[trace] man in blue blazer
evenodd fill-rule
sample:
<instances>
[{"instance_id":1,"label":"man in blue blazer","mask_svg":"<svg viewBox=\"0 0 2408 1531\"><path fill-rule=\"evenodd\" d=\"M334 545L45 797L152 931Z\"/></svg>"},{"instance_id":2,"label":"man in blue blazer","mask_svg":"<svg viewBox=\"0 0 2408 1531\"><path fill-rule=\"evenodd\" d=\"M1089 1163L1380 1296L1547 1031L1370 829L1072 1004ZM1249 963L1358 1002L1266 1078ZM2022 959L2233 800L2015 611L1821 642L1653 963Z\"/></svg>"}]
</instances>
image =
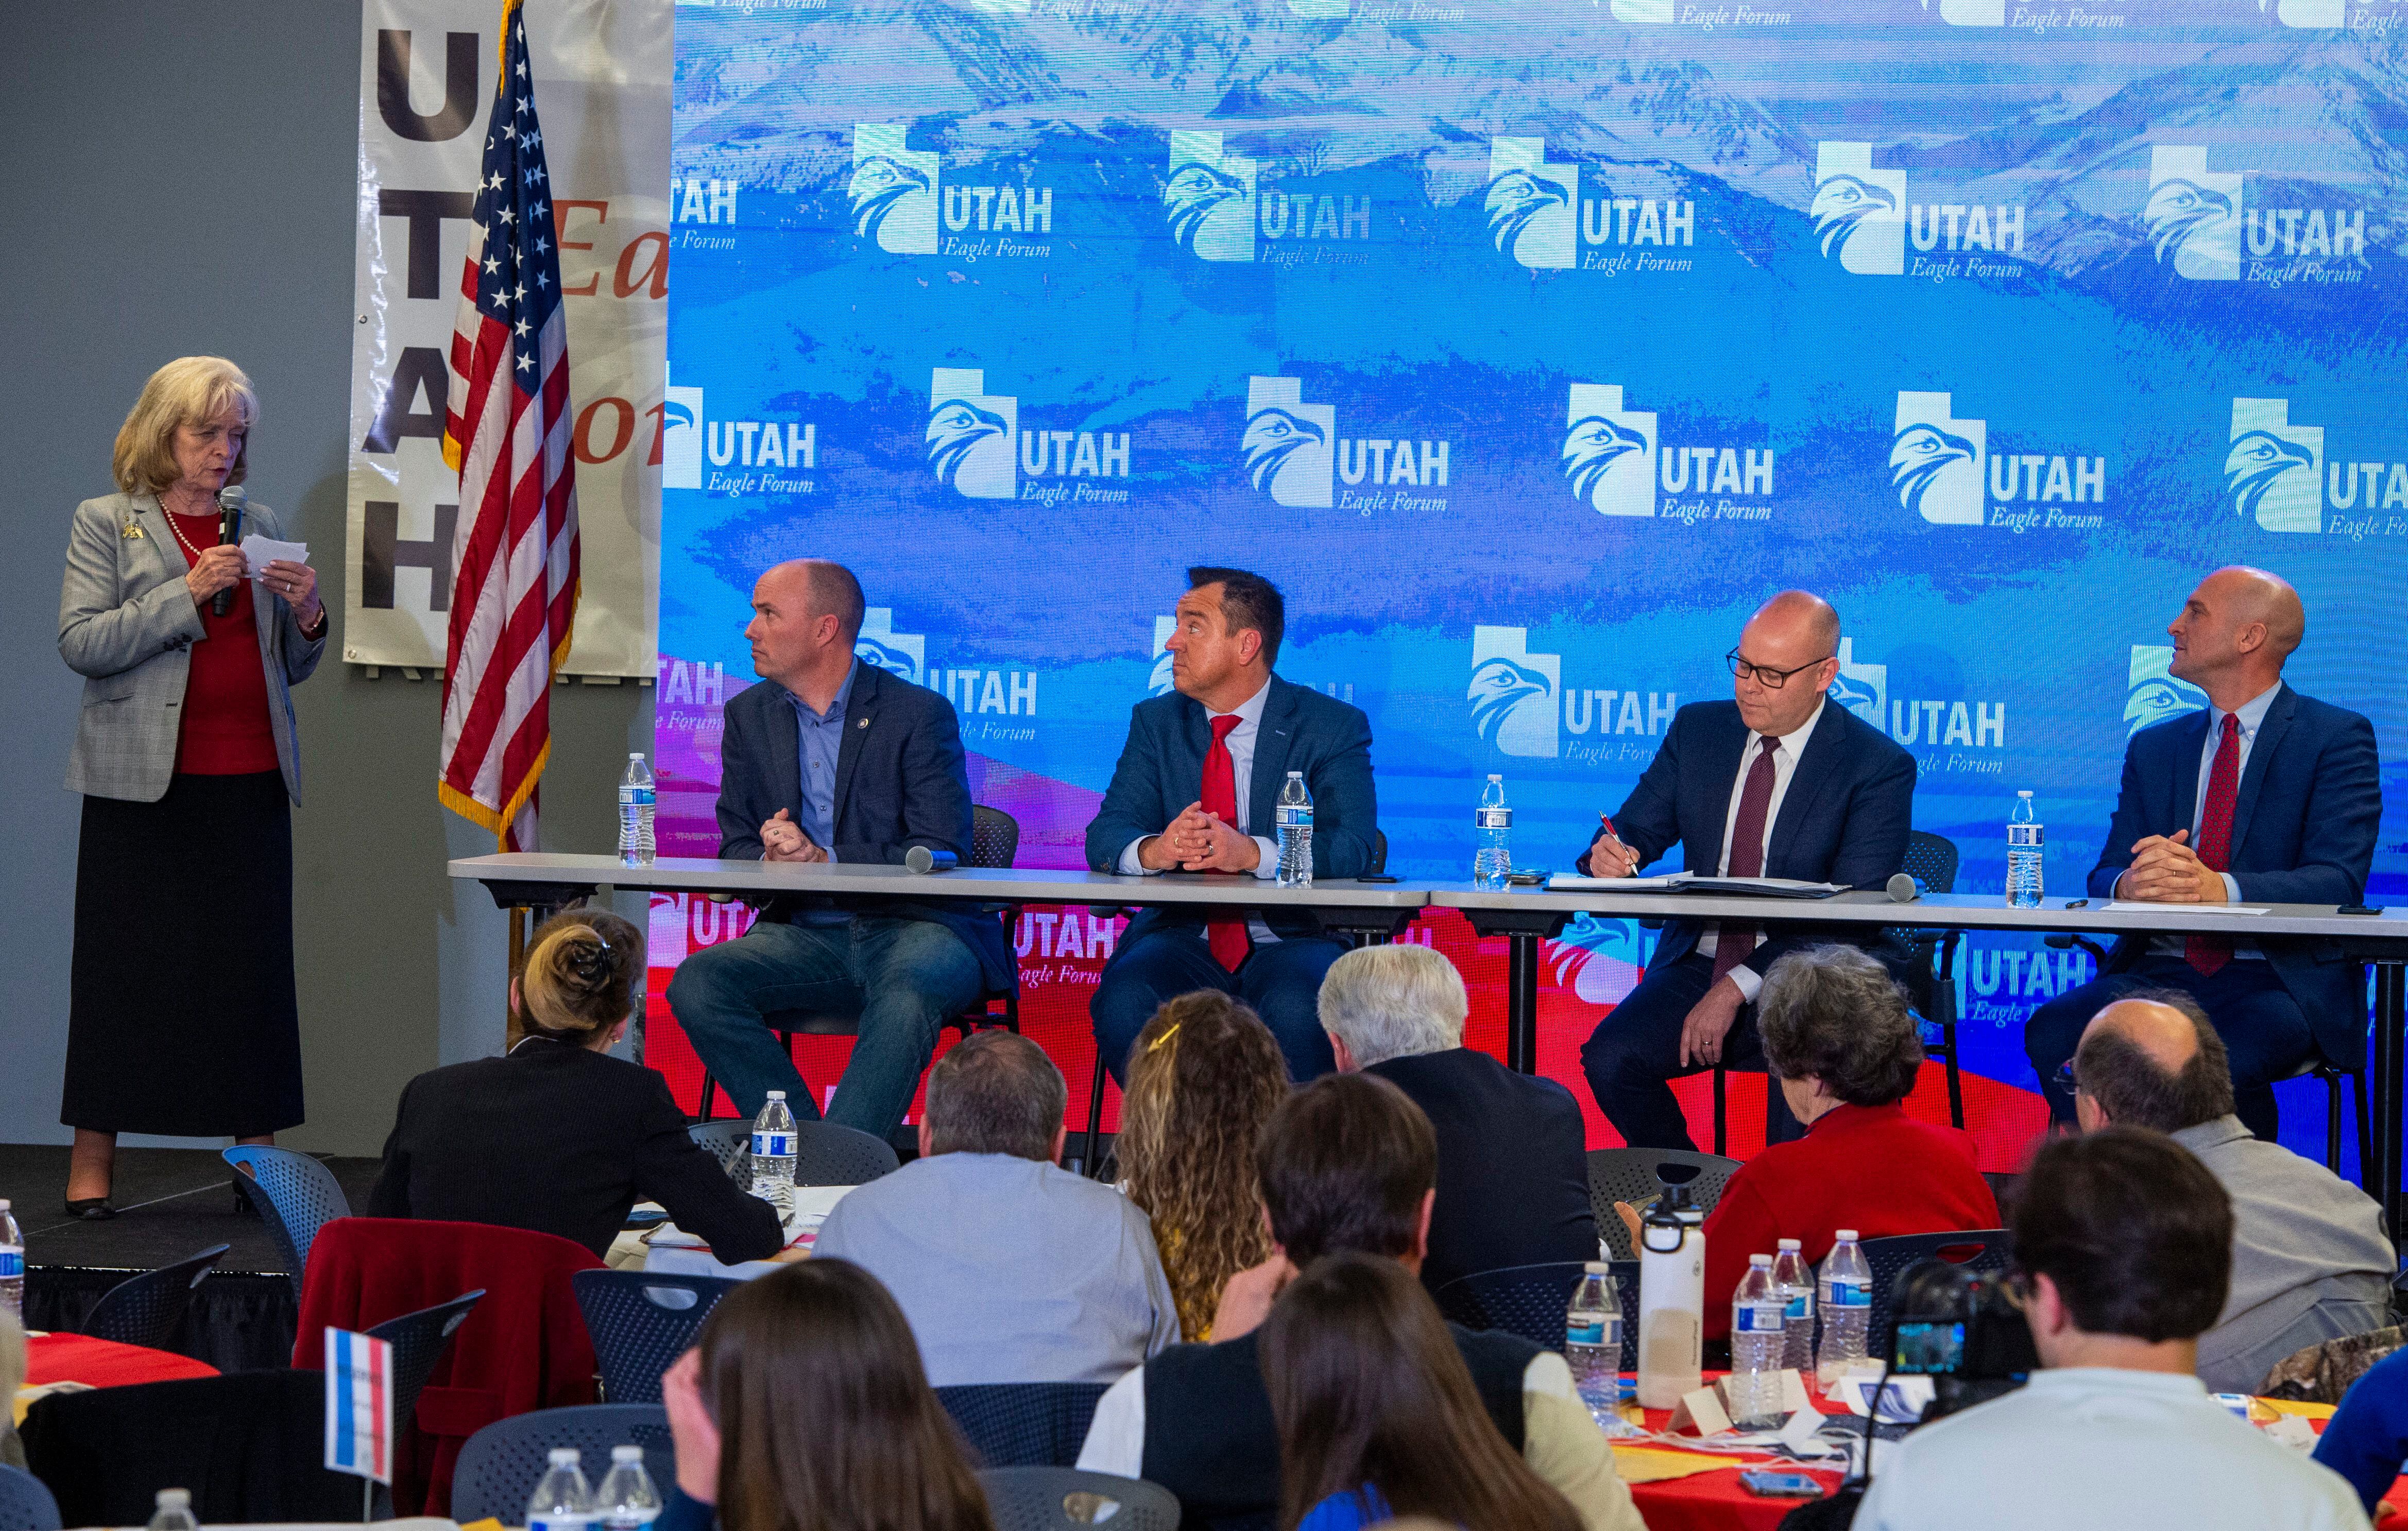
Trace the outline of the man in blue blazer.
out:
<instances>
[{"instance_id":1,"label":"man in blue blazer","mask_svg":"<svg viewBox=\"0 0 2408 1531\"><path fill-rule=\"evenodd\" d=\"M2117 806L2086 891L2091 898L2176 904L2248 902L2352 905L2363 899L2382 812L2376 737L2367 717L2301 695L2282 682L2282 667L2304 637L2304 609L2294 588L2264 570L2237 566L2217 570L2198 586L2168 630L2175 644L2169 673L2205 691L2211 707L2143 728L2128 741ZM2363 1066L2367 1026L2363 967L2327 938L2249 938L2245 920L2229 921L2234 937L2123 938L2111 950L2102 977L2043 1004L2027 1023L2026 1046L2057 1120L2073 1122L2073 1098L2058 1071L2074 1053L2087 1022L2109 1003L2140 987L2186 991L2204 1007L2229 1050L2237 1114L2260 1138L2274 1139L2278 1118L2272 1086L2314 1054L2348 1066Z\"/></svg>"},{"instance_id":2,"label":"man in blue blazer","mask_svg":"<svg viewBox=\"0 0 2408 1531\"><path fill-rule=\"evenodd\" d=\"M722 858L900 866L913 845L970 858L973 808L956 717L946 698L854 657L866 603L855 576L836 563L796 560L772 567L757 582L747 633L760 681L725 705L718 810ZM890 902L844 909L812 896L774 900L743 937L690 954L675 972L667 996L695 1050L743 1115L756 1115L770 1089L782 1089L800 1118L822 1114L786 1052L763 1023L767 1012L800 1009L859 1016L859 1032L827 1119L883 1138L901 1122L942 1025L985 994L1010 991L1017 967L998 913L949 903Z\"/></svg>"},{"instance_id":3,"label":"man in blue blazer","mask_svg":"<svg viewBox=\"0 0 2408 1531\"><path fill-rule=\"evenodd\" d=\"M1695 703L1676 712L1663 744L1608 829L1601 827L1579 865L1592 876L1629 877L1680 842L1686 870L1704 876L1762 876L1877 887L1902 868L1911 825L1916 763L1885 734L1826 697L1838 668L1839 617L1829 604L1802 591L1779 594L1751 619L1727 661L1735 678L1733 702ZM1584 1068L1602 1111L1633 1147L1694 1148L1669 1080L1715 1066L1754 1071L1765 1067L1754 1010L1764 975L1781 955L1803 946L1838 940L1859 945L1895 965L1906 955L1889 937L1790 926L1770 936L1763 927L1695 920L1668 923L1641 983L1601 1021L1581 1053ZM1776 1091L1771 1093L1776 1138L1798 1131Z\"/></svg>"},{"instance_id":4,"label":"man in blue blazer","mask_svg":"<svg viewBox=\"0 0 2408 1531\"><path fill-rule=\"evenodd\" d=\"M1177 602L1170 650L1173 692L1138 704L1111 785L1085 836L1088 865L1095 871L1140 875L1213 873L1268 880L1276 877L1275 803L1287 774L1301 772L1314 803L1312 858L1314 879L1352 878L1370 869L1377 822L1368 718L1355 708L1272 674L1283 631L1283 597L1265 579L1238 569L1190 568L1191 590ZM1331 1071L1333 1053L1316 1015L1322 976L1344 951L1308 913L1154 908L1134 918L1104 969L1091 1007L1098 1046L1115 1079L1121 1079L1130 1045L1163 999L1211 988L1240 996L1254 1009L1278 1039L1293 1080L1305 1080Z\"/></svg>"}]
</instances>

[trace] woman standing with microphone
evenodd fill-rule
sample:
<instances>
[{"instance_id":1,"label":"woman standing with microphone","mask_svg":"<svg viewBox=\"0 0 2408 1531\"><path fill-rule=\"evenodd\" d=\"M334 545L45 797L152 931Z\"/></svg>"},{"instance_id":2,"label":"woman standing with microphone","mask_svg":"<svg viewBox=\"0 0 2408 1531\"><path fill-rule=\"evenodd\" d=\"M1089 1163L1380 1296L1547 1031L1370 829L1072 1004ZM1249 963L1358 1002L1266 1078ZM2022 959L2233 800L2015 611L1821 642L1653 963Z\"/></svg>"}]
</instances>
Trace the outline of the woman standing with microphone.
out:
<instances>
[{"instance_id":1,"label":"woman standing with microphone","mask_svg":"<svg viewBox=\"0 0 2408 1531\"><path fill-rule=\"evenodd\" d=\"M193 356L168 363L150 377L116 437L112 468L120 493L82 502L74 516L62 597L59 651L86 684L65 786L83 794L63 1121L76 1130L65 1207L71 1217L108 1219L117 1134L129 1131L265 1142L304 1119L293 954L290 802L299 801L299 767L290 689L315 670L330 625L309 565L279 560L248 574L239 549L221 544L220 490L242 482L256 399L246 375L223 358ZM263 507L247 506L243 529L280 538L279 520Z\"/></svg>"}]
</instances>

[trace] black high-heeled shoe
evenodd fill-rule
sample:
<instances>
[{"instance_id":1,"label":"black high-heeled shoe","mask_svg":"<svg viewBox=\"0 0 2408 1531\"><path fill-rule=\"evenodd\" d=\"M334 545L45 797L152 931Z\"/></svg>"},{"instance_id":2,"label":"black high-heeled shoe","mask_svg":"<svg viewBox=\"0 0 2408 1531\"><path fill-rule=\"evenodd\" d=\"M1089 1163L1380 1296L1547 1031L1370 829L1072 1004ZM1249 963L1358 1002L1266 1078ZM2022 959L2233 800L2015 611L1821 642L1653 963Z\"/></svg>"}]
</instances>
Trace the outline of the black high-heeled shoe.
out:
<instances>
[{"instance_id":1,"label":"black high-heeled shoe","mask_svg":"<svg viewBox=\"0 0 2408 1531\"><path fill-rule=\"evenodd\" d=\"M119 1214L108 1195L96 1198L69 1199L64 1202L64 1211L68 1218L84 1221L104 1221L112 1219Z\"/></svg>"}]
</instances>

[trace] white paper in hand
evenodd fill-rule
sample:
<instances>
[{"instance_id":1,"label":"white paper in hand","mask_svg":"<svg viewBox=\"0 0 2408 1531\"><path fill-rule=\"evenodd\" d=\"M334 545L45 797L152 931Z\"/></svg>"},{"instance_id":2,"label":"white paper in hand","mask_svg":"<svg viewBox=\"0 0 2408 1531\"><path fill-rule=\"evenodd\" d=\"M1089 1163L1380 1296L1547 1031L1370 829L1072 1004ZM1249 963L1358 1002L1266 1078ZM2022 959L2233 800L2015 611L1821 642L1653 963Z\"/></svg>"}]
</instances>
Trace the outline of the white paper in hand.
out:
<instances>
[{"instance_id":1,"label":"white paper in hand","mask_svg":"<svg viewBox=\"0 0 2408 1531\"><path fill-rule=\"evenodd\" d=\"M275 540L253 534L246 535L240 545L248 577L253 579L264 579L267 564L276 560L306 565L308 561L308 543Z\"/></svg>"}]
</instances>

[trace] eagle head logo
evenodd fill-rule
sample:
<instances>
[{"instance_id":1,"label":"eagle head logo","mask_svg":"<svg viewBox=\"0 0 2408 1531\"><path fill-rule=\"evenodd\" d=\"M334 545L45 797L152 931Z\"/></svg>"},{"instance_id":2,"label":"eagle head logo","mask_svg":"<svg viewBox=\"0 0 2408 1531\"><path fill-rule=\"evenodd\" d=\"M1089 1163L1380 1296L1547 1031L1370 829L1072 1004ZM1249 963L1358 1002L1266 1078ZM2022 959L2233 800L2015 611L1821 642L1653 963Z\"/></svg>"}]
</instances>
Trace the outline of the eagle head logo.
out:
<instances>
[{"instance_id":1,"label":"eagle head logo","mask_svg":"<svg viewBox=\"0 0 2408 1531\"><path fill-rule=\"evenodd\" d=\"M1589 499L1612 465L1632 453L1645 454L1650 449L1645 436L1601 416L1591 415L1576 422L1568 428L1561 457L1562 470L1570 480L1576 497Z\"/></svg>"},{"instance_id":2,"label":"eagle head logo","mask_svg":"<svg viewBox=\"0 0 2408 1531\"><path fill-rule=\"evenodd\" d=\"M2143 212L2143 224L2154 242L2156 258L2160 264L2178 250L2200 228L2235 217L2235 205L2229 196L2177 176L2154 185Z\"/></svg>"},{"instance_id":3,"label":"eagle head logo","mask_svg":"<svg viewBox=\"0 0 2408 1531\"><path fill-rule=\"evenodd\" d=\"M919 170L884 155L873 155L864 159L854 169L848 189L857 236L875 237L885 220L903 198L931 190L928 178Z\"/></svg>"},{"instance_id":4,"label":"eagle head logo","mask_svg":"<svg viewBox=\"0 0 2408 1531\"><path fill-rule=\"evenodd\" d=\"M1163 205L1175 240L1179 245L1192 249L1196 234L1203 222L1221 204L1244 196L1246 188L1239 179L1203 162L1189 162L1174 170L1164 187Z\"/></svg>"},{"instance_id":5,"label":"eagle head logo","mask_svg":"<svg viewBox=\"0 0 2408 1531\"><path fill-rule=\"evenodd\" d=\"M1835 678L1827 694L1846 709L1878 725L1884 723L1878 713L1881 698L1872 686L1865 681L1843 673Z\"/></svg>"},{"instance_id":6,"label":"eagle head logo","mask_svg":"<svg viewBox=\"0 0 2408 1531\"><path fill-rule=\"evenodd\" d=\"M1009 427L1002 417L959 398L939 402L931 410L925 434L928 460L939 482L953 486L963 460L978 444L988 437L1007 435Z\"/></svg>"},{"instance_id":7,"label":"eagle head logo","mask_svg":"<svg viewBox=\"0 0 2408 1531\"><path fill-rule=\"evenodd\" d=\"M2283 476L2300 468L2314 473L2314 456L2307 448L2281 438L2263 429L2251 429L2232 440L2224 465L2227 491L2232 495L2237 512L2253 516L2267 494Z\"/></svg>"},{"instance_id":8,"label":"eagle head logo","mask_svg":"<svg viewBox=\"0 0 2408 1531\"><path fill-rule=\"evenodd\" d=\"M1568 204L1566 196L1560 187L1520 167L1498 175L1487 187L1484 204L1489 229L1497 250L1511 256L1517 240L1534 218L1550 207Z\"/></svg>"},{"instance_id":9,"label":"eagle head logo","mask_svg":"<svg viewBox=\"0 0 2408 1531\"><path fill-rule=\"evenodd\" d=\"M872 637L858 637L854 651L856 658L874 667L893 674L907 680L917 680L917 666L910 654Z\"/></svg>"},{"instance_id":10,"label":"eagle head logo","mask_svg":"<svg viewBox=\"0 0 2408 1531\"><path fill-rule=\"evenodd\" d=\"M1290 455L1308 444L1326 443L1326 436L1320 426L1276 406L1257 410L1247 422L1241 442L1246 467L1254 488L1267 492Z\"/></svg>"},{"instance_id":11,"label":"eagle head logo","mask_svg":"<svg viewBox=\"0 0 2408 1531\"><path fill-rule=\"evenodd\" d=\"M1482 739L1492 739L1498 726L1513 711L1535 698L1540 706L1547 705L1553 688L1544 674L1506 657L1492 657L1474 666L1466 695L1471 703L1474 725Z\"/></svg>"},{"instance_id":12,"label":"eagle head logo","mask_svg":"<svg viewBox=\"0 0 2408 1531\"><path fill-rule=\"evenodd\" d=\"M1817 183L1810 210L1814 220L1822 254L1828 258L1852 236L1860 222L1877 212L1895 211L1898 202L1887 190L1851 174L1840 173L1829 177Z\"/></svg>"},{"instance_id":13,"label":"eagle head logo","mask_svg":"<svg viewBox=\"0 0 2408 1531\"><path fill-rule=\"evenodd\" d=\"M1925 423L1914 423L1898 431L1889 459L1895 490L1903 508L1919 515L1923 498L1939 474L1955 463L1973 464L1977 455L1970 439Z\"/></svg>"},{"instance_id":14,"label":"eagle head logo","mask_svg":"<svg viewBox=\"0 0 2408 1531\"><path fill-rule=\"evenodd\" d=\"M676 427L692 428L695 424L695 417L692 410L682 403L669 402L663 405L662 422L664 430Z\"/></svg>"}]
</instances>

